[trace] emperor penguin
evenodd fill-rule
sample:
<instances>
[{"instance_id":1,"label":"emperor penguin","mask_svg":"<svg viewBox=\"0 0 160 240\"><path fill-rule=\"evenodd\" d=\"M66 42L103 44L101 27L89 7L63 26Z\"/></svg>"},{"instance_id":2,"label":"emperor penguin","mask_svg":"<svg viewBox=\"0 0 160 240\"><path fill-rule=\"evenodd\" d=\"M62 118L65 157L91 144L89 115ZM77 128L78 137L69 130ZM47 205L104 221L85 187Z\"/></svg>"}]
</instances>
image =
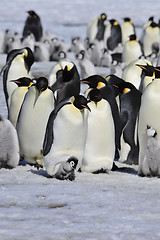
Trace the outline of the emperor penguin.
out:
<instances>
[{"instance_id":1,"label":"emperor penguin","mask_svg":"<svg viewBox=\"0 0 160 240\"><path fill-rule=\"evenodd\" d=\"M83 79L89 77L91 75L95 75L96 73L96 69L94 65L87 56L86 52L83 50L81 50L76 56L76 57L78 60L78 61L80 68L80 73L81 79Z\"/></svg>"},{"instance_id":2,"label":"emperor penguin","mask_svg":"<svg viewBox=\"0 0 160 240\"><path fill-rule=\"evenodd\" d=\"M55 108L50 115L47 125L45 137L43 145L43 153L44 165L47 172L49 176L55 176L57 171L57 167L65 162L66 162L72 158L77 159L76 170L78 170L81 166L85 147L87 130L87 126L88 110L90 110L88 105L88 101L85 97L81 95L77 95L68 99L65 99L58 103ZM59 174L61 178L61 170ZM67 174L66 178L68 176L68 172Z\"/></svg>"},{"instance_id":3,"label":"emperor penguin","mask_svg":"<svg viewBox=\"0 0 160 240\"><path fill-rule=\"evenodd\" d=\"M86 35L89 40L89 44L90 43L96 39L99 41L103 40L105 28L106 24L105 26L105 20L107 19L107 15L105 13L101 13L99 17L95 18L88 23L87 28L87 33Z\"/></svg>"},{"instance_id":4,"label":"emperor penguin","mask_svg":"<svg viewBox=\"0 0 160 240\"><path fill-rule=\"evenodd\" d=\"M13 92L18 86L13 82L11 82L11 80L15 80L22 77L30 77L30 71L31 67L34 62L34 57L33 53L30 48L26 48L28 47L25 48L12 50L12 51L8 53L5 66L2 68L1 73L3 72L3 90L5 95L6 105L7 103L7 108L9 111L11 96Z\"/></svg>"},{"instance_id":5,"label":"emperor penguin","mask_svg":"<svg viewBox=\"0 0 160 240\"><path fill-rule=\"evenodd\" d=\"M100 89L102 98L109 102L115 127L115 139L116 151L120 149L120 129L119 125L120 121L119 111L115 96L115 94L112 88L108 85L107 80L108 79L104 79L102 76L98 75L92 75L85 79L81 80L82 83L85 83L89 85L89 88L98 89Z\"/></svg>"},{"instance_id":6,"label":"emperor penguin","mask_svg":"<svg viewBox=\"0 0 160 240\"><path fill-rule=\"evenodd\" d=\"M140 42L143 49L143 40L146 28L149 26L150 26L151 23L154 22L154 16L150 16L152 17L149 17L148 21L145 23L144 23L141 34L140 38Z\"/></svg>"},{"instance_id":7,"label":"emperor penguin","mask_svg":"<svg viewBox=\"0 0 160 240\"><path fill-rule=\"evenodd\" d=\"M101 90L103 89L94 88L90 88L86 93L87 97L91 102L87 103L91 111L88 116L88 125L86 145L81 168L82 171L93 173L98 173L109 172L112 168L115 155L116 146L115 145L115 127L113 118L112 113L111 106L107 100L102 97Z\"/></svg>"},{"instance_id":8,"label":"emperor penguin","mask_svg":"<svg viewBox=\"0 0 160 240\"><path fill-rule=\"evenodd\" d=\"M139 65L152 65L150 61L146 59L139 59L134 61L133 61L125 67L122 73L122 74L121 78L127 82L133 83L132 84L138 89L139 89L142 93L148 83L152 81L153 77L151 76L144 76L144 74L143 69L138 66ZM141 85L142 80L144 82L147 84L143 85L145 86ZM141 80L143 79L141 78L145 78L146 79Z\"/></svg>"},{"instance_id":9,"label":"emperor penguin","mask_svg":"<svg viewBox=\"0 0 160 240\"><path fill-rule=\"evenodd\" d=\"M28 14L28 16L25 22L22 35L23 35L23 37L27 36L29 32L34 34L34 36L36 40L36 41L40 41L40 40L42 37L43 33L43 29L40 17L38 15L35 11L31 10L27 12Z\"/></svg>"},{"instance_id":10,"label":"emperor penguin","mask_svg":"<svg viewBox=\"0 0 160 240\"><path fill-rule=\"evenodd\" d=\"M17 121L18 117L21 107L22 104L25 96L28 91L29 87L33 84L33 82L30 78L24 77L21 78L14 80L11 81L15 83L19 86L13 92L11 96L11 100L9 112L9 119L15 128L16 128Z\"/></svg>"},{"instance_id":11,"label":"emperor penguin","mask_svg":"<svg viewBox=\"0 0 160 240\"><path fill-rule=\"evenodd\" d=\"M65 60L61 60L60 62L55 65L51 71L49 78L50 85L52 89L55 94L56 104L65 98L72 97L70 96L78 95L80 92L80 76L76 66L73 62Z\"/></svg>"},{"instance_id":12,"label":"emperor penguin","mask_svg":"<svg viewBox=\"0 0 160 240\"><path fill-rule=\"evenodd\" d=\"M137 138L137 124L139 111L141 103L141 99L142 93L132 84L128 82L122 81L117 82L112 86L119 90L120 108L120 122L122 127L123 125L123 130L121 127L121 149L119 153L120 155L119 161L121 162L125 162L127 164L138 164L138 156L139 150Z\"/></svg>"},{"instance_id":13,"label":"emperor penguin","mask_svg":"<svg viewBox=\"0 0 160 240\"><path fill-rule=\"evenodd\" d=\"M118 44L122 43L122 34L120 25L117 20L113 19L109 20L111 26L110 27L110 34L107 40L106 45L107 43L107 48L111 51L113 51L118 45Z\"/></svg>"},{"instance_id":14,"label":"emperor penguin","mask_svg":"<svg viewBox=\"0 0 160 240\"><path fill-rule=\"evenodd\" d=\"M147 130L146 128L147 134L147 138L148 136L147 143L146 154L144 158L143 169L144 167L143 171L147 173L146 176L153 177L157 176L160 177L160 142L158 138L157 140L157 132L151 126L147 125ZM149 172L148 170L149 168Z\"/></svg>"},{"instance_id":15,"label":"emperor penguin","mask_svg":"<svg viewBox=\"0 0 160 240\"><path fill-rule=\"evenodd\" d=\"M43 160L42 153L43 147L43 142L48 119L51 112L54 108L54 98L52 90L48 88L48 80L44 77L39 77L36 81L36 83L31 86L25 96L18 118L16 127L18 135L20 148L20 154L22 159L23 157L25 161L32 164L39 165L43 166Z\"/></svg>"},{"instance_id":16,"label":"emperor penguin","mask_svg":"<svg viewBox=\"0 0 160 240\"><path fill-rule=\"evenodd\" d=\"M135 60L138 60L139 58L142 54L141 46L136 35L134 34L133 34L129 36L129 40L125 42L123 49L122 56L122 61L127 65Z\"/></svg>"},{"instance_id":17,"label":"emperor penguin","mask_svg":"<svg viewBox=\"0 0 160 240\"><path fill-rule=\"evenodd\" d=\"M142 96L141 105L139 115L138 133L139 147L139 165L138 174L142 176L147 176L152 174L152 170L148 164L147 160L146 162L147 144L148 137L147 134L147 126L151 126L156 132L158 136L156 138L158 142L160 139L160 129L159 118L160 98L160 94L159 96L160 88L160 73L146 88ZM158 175L159 173L159 168L157 171Z\"/></svg>"},{"instance_id":18,"label":"emperor penguin","mask_svg":"<svg viewBox=\"0 0 160 240\"><path fill-rule=\"evenodd\" d=\"M160 33L159 26L157 23L153 22L151 22L150 25L145 28L145 30L143 38L143 43L142 41L144 56L149 56L153 52L155 51L154 47L155 48L154 46L156 46L156 48L159 48L156 51L159 51Z\"/></svg>"},{"instance_id":19,"label":"emperor penguin","mask_svg":"<svg viewBox=\"0 0 160 240\"><path fill-rule=\"evenodd\" d=\"M124 17L126 18L123 18L123 23L121 23L120 27L121 25L122 39L122 45L124 45L126 41L128 41L130 35L136 34L135 29L135 25L134 25L132 20L128 17Z\"/></svg>"},{"instance_id":20,"label":"emperor penguin","mask_svg":"<svg viewBox=\"0 0 160 240\"><path fill-rule=\"evenodd\" d=\"M1 148L0 155L0 168L13 168L17 166L19 162L20 158L19 151L19 145L18 138L16 130L9 120L1 116L3 115L0 115L0 150Z\"/></svg>"}]
</instances>

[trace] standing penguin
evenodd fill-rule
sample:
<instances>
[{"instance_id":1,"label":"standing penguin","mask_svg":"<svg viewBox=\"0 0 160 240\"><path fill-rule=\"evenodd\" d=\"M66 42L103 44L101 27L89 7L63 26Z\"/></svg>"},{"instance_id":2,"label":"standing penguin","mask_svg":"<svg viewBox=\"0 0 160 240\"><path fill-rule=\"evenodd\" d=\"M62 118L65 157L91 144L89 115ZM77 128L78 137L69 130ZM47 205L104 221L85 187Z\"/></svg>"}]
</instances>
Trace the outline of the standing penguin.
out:
<instances>
[{"instance_id":1,"label":"standing penguin","mask_svg":"<svg viewBox=\"0 0 160 240\"><path fill-rule=\"evenodd\" d=\"M88 127L86 144L81 169L83 171L94 173L108 172L112 169L115 153L116 146L115 145L115 127L113 118L112 113L111 106L107 100L102 97L103 96L102 89L93 88L95 89L90 89L86 92L87 96L91 102L88 105L91 110L88 117Z\"/></svg>"},{"instance_id":2,"label":"standing penguin","mask_svg":"<svg viewBox=\"0 0 160 240\"><path fill-rule=\"evenodd\" d=\"M148 56L154 52L154 51L157 52L159 51L160 34L159 25L157 23L153 22L151 22L150 25L145 28L145 30L143 38L143 43L142 41L144 56Z\"/></svg>"},{"instance_id":3,"label":"standing penguin","mask_svg":"<svg viewBox=\"0 0 160 240\"><path fill-rule=\"evenodd\" d=\"M138 40L136 35L134 34L133 34L129 36L129 40L125 42L123 49L122 56L122 61L127 65L133 61L139 59L139 58L142 54L141 46Z\"/></svg>"},{"instance_id":4,"label":"standing penguin","mask_svg":"<svg viewBox=\"0 0 160 240\"><path fill-rule=\"evenodd\" d=\"M119 24L115 19L110 19L112 20L109 20L111 26L110 29L110 35L107 40L106 45L107 43L107 48L112 51L118 46L118 44L122 43L122 35L121 28Z\"/></svg>"},{"instance_id":5,"label":"standing penguin","mask_svg":"<svg viewBox=\"0 0 160 240\"><path fill-rule=\"evenodd\" d=\"M88 110L90 110L87 104L88 102L86 98L81 95L77 95L77 96L66 99L57 104L57 105L50 115L47 126L46 131L43 147L43 154L44 164L47 172L49 176L54 176L57 171L57 165L62 164L72 158L78 161L76 169L80 168L82 163L82 159L86 142L87 124ZM63 175L63 179L65 179L68 177L68 172L65 178L63 173L60 171L58 175L62 178L61 174Z\"/></svg>"},{"instance_id":6,"label":"standing penguin","mask_svg":"<svg viewBox=\"0 0 160 240\"><path fill-rule=\"evenodd\" d=\"M54 101L53 92L48 87L48 81L45 77L41 77L36 80L36 84L33 84L29 89L26 95L21 108L18 119L16 128L17 130L19 140L20 150L20 154L22 158L26 161L33 164L43 165L42 152L42 147L45 134L45 131L47 124L48 119L50 114L54 107Z\"/></svg>"},{"instance_id":7,"label":"standing penguin","mask_svg":"<svg viewBox=\"0 0 160 240\"><path fill-rule=\"evenodd\" d=\"M19 86L13 92L11 96L11 100L9 112L9 119L15 128L16 128L17 121L21 106L23 102L25 95L27 92L29 88L33 83L33 81L29 78L25 77L14 80L11 81L15 83Z\"/></svg>"},{"instance_id":8,"label":"standing penguin","mask_svg":"<svg viewBox=\"0 0 160 240\"><path fill-rule=\"evenodd\" d=\"M3 88L5 96L5 98L8 110L9 110L11 96L13 92L18 86L13 82L11 82L11 80L15 80L22 77L29 77L30 75L30 69L32 65L34 62L34 57L33 52L29 49L31 48L23 48L21 49L16 49L11 51L7 56L6 63L4 67L2 68L1 72L3 72Z\"/></svg>"},{"instance_id":9,"label":"standing penguin","mask_svg":"<svg viewBox=\"0 0 160 240\"><path fill-rule=\"evenodd\" d=\"M128 41L129 36L135 34L136 34L135 31L135 27L132 21L129 17L126 17L122 19L124 20L123 23L122 22L120 26L121 26L122 38L122 45L124 45L126 41Z\"/></svg>"},{"instance_id":10,"label":"standing penguin","mask_svg":"<svg viewBox=\"0 0 160 240\"><path fill-rule=\"evenodd\" d=\"M25 22L25 24L23 30L23 34L22 32L23 37L25 37L29 34L27 33L33 33L36 40L36 41L40 41L41 38L43 34L43 30L40 18L36 13L35 11L31 10L29 11L28 12L28 16Z\"/></svg>"},{"instance_id":11,"label":"standing penguin","mask_svg":"<svg viewBox=\"0 0 160 240\"><path fill-rule=\"evenodd\" d=\"M16 130L13 126L9 120L4 118L0 115L0 150L1 148L0 155L0 168L13 168L17 166L19 162L20 158L19 151L19 146L17 134Z\"/></svg>"},{"instance_id":12,"label":"standing penguin","mask_svg":"<svg viewBox=\"0 0 160 240\"><path fill-rule=\"evenodd\" d=\"M120 157L119 161L124 162L128 164L138 164L138 150L139 152L137 137L137 121L141 102L141 98L142 94L139 90L138 91L134 85L128 82L123 81L119 81L119 84L118 82L113 85L114 86L119 90L120 98L120 119L121 125L125 127L122 129L121 142L121 146Z\"/></svg>"}]
</instances>

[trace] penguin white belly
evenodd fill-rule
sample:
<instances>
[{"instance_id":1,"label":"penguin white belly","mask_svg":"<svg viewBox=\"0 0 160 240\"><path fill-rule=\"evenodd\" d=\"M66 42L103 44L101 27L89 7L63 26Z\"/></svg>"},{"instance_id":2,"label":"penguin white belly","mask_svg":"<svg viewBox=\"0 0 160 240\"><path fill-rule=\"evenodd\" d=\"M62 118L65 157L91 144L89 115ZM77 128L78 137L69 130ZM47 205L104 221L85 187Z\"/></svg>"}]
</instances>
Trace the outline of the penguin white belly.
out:
<instances>
[{"instance_id":1,"label":"penguin white belly","mask_svg":"<svg viewBox=\"0 0 160 240\"><path fill-rule=\"evenodd\" d=\"M159 43L160 41L160 35L159 28L152 29L152 30L148 28L147 27L146 31L143 41L143 45L144 55L147 56L151 54L153 50L152 49L152 44L156 42Z\"/></svg>"},{"instance_id":2,"label":"penguin white belly","mask_svg":"<svg viewBox=\"0 0 160 240\"><path fill-rule=\"evenodd\" d=\"M20 109L24 99L25 95L27 91L27 88L25 87L21 87L19 88L18 86L18 88L14 90L11 96L11 100L9 112L9 119L15 128L16 128L16 125Z\"/></svg>"},{"instance_id":3,"label":"penguin white belly","mask_svg":"<svg viewBox=\"0 0 160 240\"><path fill-rule=\"evenodd\" d=\"M142 54L141 49L139 44L135 41L136 42L126 42L126 44L125 44L122 56L123 62L125 62L127 64L131 63L133 61L138 59Z\"/></svg>"},{"instance_id":4,"label":"penguin white belly","mask_svg":"<svg viewBox=\"0 0 160 240\"><path fill-rule=\"evenodd\" d=\"M8 101L8 106L10 106L10 99L11 95L13 92L17 87L17 86L14 82L10 82L11 80L15 80L22 77L29 77L29 75L25 67L25 64L23 59L21 58L23 57L17 56L11 64L8 74L7 79L7 91L9 96Z\"/></svg>"},{"instance_id":5,"label":"penguin white belly","mask_svg":"<svg viewBox=\"0 0 160 240\"><path fill-rule=\"evenodd\" d=\"M133 26L129 23L123 23L121 24L122 36L122 44L124 45L125 42L128 41L130 35L133 34L134 34L134 30Z\"/></svg>"},{"instance_id":6,"label":"penguin white belly","mask_svg":"<svg viewBox=\"0 0 160 240\"><path fill-rule=\"evenodd\" d=\"M43 157L44 161L44 164L47 172L50 176L54 175L54 171L57 164L60 163L67 161L72 156L77 158L78 162L77 169L81 167L83 153L84 153L85 144L86 140L87 126L87 122L88 110L84 109L84 117L82 114L78 109L74 107L70 104L65 106L59 111L55 120L54 123L53 133L54 137L53 143L50 151L47 155Z\"/></svg>"},{"instance_id":7,"label":"penguin white belly","mask_svg":"<svg viewBox=\"0 0 160 240\"><path fill-rule=\"evenodd\" d=\"M43 164L42 155L42 149L47 123L49 116L54 107L53 94L50 90L46 90L45 92L42 92L35 104L35 91L36 91L35 87L31 87L30 91L27 95L23 104L18 123L17 124L17 129L19 140L20 148L20 152L21 156L24 156L24 158L27 162L34 163L39 162L39 158L42 165Z\"/></svg>"},{"instance_id":8,"label":"penguin white belly","mask_svg":"<svg viewBox=\"0 0 160 240\"><path fill-rule=\"evenodd\" d=\"M155 130L156 128L157 136L158 140L160 140L160 128L159 119L160 99L159 95L160 91L160 84L159 80L154 80L146 89L142 97L141 108L140 107L139 120L138 130L139 146L139 174L143 174L148 175L150 171L151 170L147 169L144 163L145 153L146 155L147 141L148 137L146 132L147 126L147 125L152 126Z\"/></svg>"},{"instance_id":9,"label":"penguin white belly","mask_svg":"<svg viewBox=\"0 0 160 240\"><path fill-rule=\"evenodd\" d=\"M113 163L115 151L115 132L114 123L112 115L110 106L108 102L104 100L102 100L97 104L97 108L95 104L91 103L88 104L91 110L88 117L88 130L86 144L85 151L82 163L82 168L81 166L82 171L90 172L94 172L101 169L107 170L111 170Z\"/></svg>"}]
</instances>

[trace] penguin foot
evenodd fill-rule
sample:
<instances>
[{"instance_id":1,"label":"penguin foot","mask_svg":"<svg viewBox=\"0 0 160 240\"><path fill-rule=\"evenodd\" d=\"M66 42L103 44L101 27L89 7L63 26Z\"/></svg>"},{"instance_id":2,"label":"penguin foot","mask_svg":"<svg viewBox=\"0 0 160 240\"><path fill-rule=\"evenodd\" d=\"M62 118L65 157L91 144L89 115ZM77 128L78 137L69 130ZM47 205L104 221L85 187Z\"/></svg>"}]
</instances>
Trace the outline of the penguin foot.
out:
<instances>
[{"instance_id":1,"label":"penguin foot","mask_svg":"<svg viewBox=\"0 0 160 240\"><path fill-rule=\"evenodd\" d=\"M107 173L109 172L105 169L101 168L102 169L97 170L91 173L96 174L103 173Z\"/></svg>"}]
</instances>

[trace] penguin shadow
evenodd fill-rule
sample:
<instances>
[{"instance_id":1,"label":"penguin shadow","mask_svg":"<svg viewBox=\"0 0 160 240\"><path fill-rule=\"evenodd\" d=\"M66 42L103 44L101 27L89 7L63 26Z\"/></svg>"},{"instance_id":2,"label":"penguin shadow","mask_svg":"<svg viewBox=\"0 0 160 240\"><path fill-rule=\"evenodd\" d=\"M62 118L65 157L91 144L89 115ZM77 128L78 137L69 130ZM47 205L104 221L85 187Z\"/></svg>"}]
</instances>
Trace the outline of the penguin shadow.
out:
<instances>
[{"instance_id":1,"label":"penguin shadow","mask_svg":"<svg viewBox=\"0 0 160 240\"><path fill-rule=\"evenodd\" d=\"M138 175L138 171L133 167L127 166L122 167L124 166L117 166L117 164L113 163L113 167L112 167L111 171L116 172L124 173L129 174Z\"/></svg>"}]
</instances>

